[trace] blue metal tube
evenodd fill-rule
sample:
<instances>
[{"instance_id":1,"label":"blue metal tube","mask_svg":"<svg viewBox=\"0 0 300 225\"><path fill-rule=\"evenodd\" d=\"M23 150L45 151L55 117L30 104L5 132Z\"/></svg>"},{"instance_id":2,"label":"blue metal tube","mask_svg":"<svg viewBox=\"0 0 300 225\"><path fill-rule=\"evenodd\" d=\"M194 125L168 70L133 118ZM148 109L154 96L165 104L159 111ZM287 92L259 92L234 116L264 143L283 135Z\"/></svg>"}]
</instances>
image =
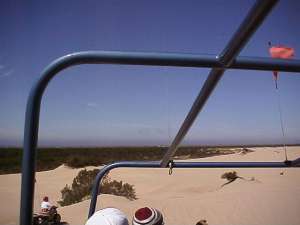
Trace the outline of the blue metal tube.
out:
<instances>
[{"instance_id":1,"label":"blue metal tube","mask_svg":"<svg viewBox=\"0 0 300 225\"><path fill-rule=\"evenodd\" d=\"M65 68L80 64L119 64L142 65L165 66L200 67L212 67L223 68L214 56L209 56L186 54L143 53L119 52L90 51L88 52L81 52L72 54L59 58L49 65L42 73L41 77L33 87L28 98L25 121L22 167L22 181L21 194L20 223L23 225L31 225L33 211L34 179L36 156L36 149L38 137L39 117L41 98L46 87L52 78ZM265 58L238 57L229 68L240 69L273 70L291 72L300 72L300 60L276 60Z\"/></svg>"},{"instance_id":2,"label":"blue metal tube","mask_svg":"<svg viewBox=\"0 0 300 225\"><path fill-rule=\"evenodd\" d=\"M73 65L86 64L113 64L134 65L157 66L165 66L188 67L230 69L238 69L253 70L270 71L274 70L286 72L300 72L300 60L280 59L276 59L260 57L248 57L242 56L238 57L229 65L222 64L217 56L213 55L172 53L146 52L129 52L107 51L84 51L82 52L72 53L57 59L50 64L44 71L44 75L47 69L56 67L58 69L57 73L65 68Z\"/></svg>"},{"instance_id":3,"label":"blue metal tube","mask_svg":"<svg viewBox=\"0 0 300 225\"><path fill-rule=\"evenodd\" d=\"M277 162L174 162L171 168L277 168L296 167L300 167L300 158L293 161ZM94 181L93 187L91 195L91 199L88 217L89 219L93 215L96 209L97 199L99 193L100 195L101 189L100 184L103 176L111 170L117 168L161 168L160 161L122 161L120 162L116 162L108 165L102 168L97 175Z\"/></svg>"},{"instance_id":4,"label":"blue metal tube","mask_svg":"<svg viewBox=\"0 0 300 225\"><path fill-rule=\"evenodd\" d=\"M293 72L299 72L300 66L300 60L290 60L274 59L258 57L237 57L235 61L229 66L226 68L233 69L243 69L247 68L249 70L274 71ZM299 74L294 74L297 75Z\"/></svg>"},{"instance_id":5,"label":"blue metal tube","mask_svg":"<svg viewBox=\"0 0 300 225\"><path fill-rule=\"evenodd\" d=\"M236 50L244 43L243 39L247 39L252 31L250 30L240 37L237 46L233 47L234 51L229 47L221 57L217 58L213 56L205 55L167 53L122 52L109 52L101 51L97 52L93 51L76 53L65 56L56 60L47 67L42 73L41 77L33 87L30 93L27 104L25 120L23 156L22 163L22 179L21 196L20 219L20 224L25 225L31 225L33 210L34 183L36 156L36 149L38 137L39 120L40 106L43 93L48 84L52 78L65 68L80 64L115 64L138 65L167 66L190 67L211 67L216 68L214 73L218 74L222 70L230 68L235 69L274 70L290 72L300 72L300 60L285 60L260 58L240 57L230 60L223 60L226 58L234 58ZM276 2L274 1L262 1L264 6L261 11L258 7L257 10L262 14L266 14L264 7L269 8L269 4ZM248 19L252 24L258 22ZM254 17L257 20L261 20L264 18ZM214 84L219 79L212 79ZM212 88L209 92L214 91Z\"/></svg>"},{"instance_id":6,"label":"blue metal tube","mask_svg":"<svg viewBox=\"0 0 300 225\"><path fill-rule=\"evenodd\" d=\"M42 73L41 77L33 87L28 98L25 121L23 157L22 162L22 181L21 194L20 223L23 225L31 225L33 210L34 182L36 155L36 147L38 138L39 116L41 99L44 91L50 80L62 70L73 65L84 64L119 64L169 66L196 67L212 67L223 68L214 56L209 56L186 54L169 54L157 53L105 52L101 51L97 52L92 51L90 52L81 52L72 54L59 58L49 65ZM241 69L274 70L290 72L300 72L300 60L276 60L265 58L238 57L229 68Z\"/></svg>"},{"instance_id":7,"label":"blue metal tube","mask_svg":"<svg viewBox=\"0 0 300 225\"><path fill-rule=\"evenodd\" d=\"M220 63L226 67L229 67L234 61L236 57L266 17L273 7L276 4L277 0L258 0L251 9L235 33L218 58ZM181 142L182 141L192 125L216 86L220 80L225 71L225 68L212 68L204 84L199 93L186 117L173 141L163 157L161 161L161 167L166 167L169 162L175 154Z\"/></svg>"},{"instance_id":8,"label":"blue metal tube","mask_svg":"<svg viewBox=\"0 0 300 225\"><path fill-rule=\"evenodd\" d=\"M20 224L25 225L32 225L34 189L36 154L36 149L38 137L39 119L41 99L45 89L52 78L62 70L68 67L79 64L91 64L96 63L101 64L105 63L110 64L153 65L187 66L199 64L203 66L214 65L218 62L211 57L205 57L200 59L195 56L184 58L185 55L173 54L143 53L102 52L97 52L91 51L71 54L56 60L52 63L42 72L42 76L33 87L30 93L27 104L25 119L24 140L22 166L21 200L20 215Z\"/></svg>"},{"instance_id":9,"label":"blue metal tube","mask_svg":"<svg viewBox=\"0 0 300 225\"><path fill-rule=\"evenodd\" d=\"M262 23L267 16L271 11L278 1L279 0L257 0L235 33L232 37L227 45L221 53L219 57L221 63L227 66L231 65L242 49L246 44L251 37L256 31L257 29Z\"/></svg>"}]
</instances>

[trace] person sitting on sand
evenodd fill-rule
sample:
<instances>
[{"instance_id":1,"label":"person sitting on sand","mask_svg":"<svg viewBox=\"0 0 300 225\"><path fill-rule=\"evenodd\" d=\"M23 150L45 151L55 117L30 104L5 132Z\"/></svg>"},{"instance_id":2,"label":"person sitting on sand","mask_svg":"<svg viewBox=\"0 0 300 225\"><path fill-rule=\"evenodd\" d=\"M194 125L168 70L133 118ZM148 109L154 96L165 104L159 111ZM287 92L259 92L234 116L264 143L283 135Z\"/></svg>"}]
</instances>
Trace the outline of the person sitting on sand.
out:
<instances>
[{"instance_id":1,"label":"person sitting on sand","mask_svg":"<svg viewBox=\"0 0 300 225\"><path fill-rule=\"evenodd\" d=\"M162 225L164 224L163 217L162 213L158 210L153 208L147 207L143 207L145 208L141 208L136 211L133 217L132 224L133 225L142 225L140 224L147 225Z\"/></svg>"},{"instance_id":2,"label":"person sitting on sand","mask_svg":"<svg viewBox=\"0 0 300 225\"><path fill-rule=\"evenodd\" d=\"M49 199L46 195L43 199L42 203L41 204L41 212L44 213L48 213L50 210L52 206L49 201Z\"/></svg>"},{"instance_id":3,"label":"person sitting on sand","mask_svg":"<svg viewBox=\"0 0 300 225\"><path fill-rule=\"evenodd\" d=\"M94 213L88 220L85 225L129 225L126 215L121 211L119 209L113 208L104 208L106 209L102 209Z\"/></svg>"}]
</instances>

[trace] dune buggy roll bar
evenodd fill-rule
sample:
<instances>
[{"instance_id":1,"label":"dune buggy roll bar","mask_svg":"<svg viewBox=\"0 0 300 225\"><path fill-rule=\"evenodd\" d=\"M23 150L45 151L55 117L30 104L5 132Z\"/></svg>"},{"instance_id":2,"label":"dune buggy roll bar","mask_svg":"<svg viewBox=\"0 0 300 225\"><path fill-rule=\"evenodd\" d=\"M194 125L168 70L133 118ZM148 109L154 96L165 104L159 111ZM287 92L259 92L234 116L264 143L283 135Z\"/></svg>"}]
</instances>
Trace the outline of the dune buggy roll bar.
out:
<instances>
[{"instance_id":1,"label":"dune buggy roll bar","mask_svg":"<svg viewBox=\"0 0 300 225\"><path fill-rule=\"evenodd\" d=\"M296 167L300 167L300 163L295 161L273 162L172 162L172 167L169 169L176 168L277 168ZM111 170L117 168L161 168L161 161L122 161L118 162L112 163L102 168L97 175L95 179L92 191L89 211L88 218L94 214L96 207L97 202L97 198L101 191L100 183L105 174L107 174Z\"/></svg>"},{"instance_id":2,"label":"dune buggy roll bar","mask_svg":"<svg viewBox=\"0 0 300 225\"><path fill-rule=\"evenodd\" d=\"M90 216L94 213L96 204L97 194L99 187L99 183L105 172L117 167L145 167L152 168L167 167L175 152L207 100L222 76L226 69L238 69L295 72L300 72L300 61L250 57L237 57L240 51L274 6L277 0L258 0L251 9L242 23L225 48L219 56L188 54L166 53L130 52L106 51L92 51L73 53L60 58L51 63L42 73L39 79L32 88L28 98L25 119L24 140L22 164L21 200L20 211L20 225L31 225L32 223L36 156L36 151L38 136L40 106L43 93L51 79L61 71L72 66L82 64L118 64L135 65L158 66L195 67L203 67L212 68L207 79L204 84L189 113L184 121L171 145L168 149L162 160L157 162L142 161L126 162L119 162L106 166L97 176L93 189L93 195L89 215ZM256 167L300 167L299 159L294 161L276 162L213 162L183 163L175 162L173 167L182 168L201 168Z\"/></svg>"}]
</instances>

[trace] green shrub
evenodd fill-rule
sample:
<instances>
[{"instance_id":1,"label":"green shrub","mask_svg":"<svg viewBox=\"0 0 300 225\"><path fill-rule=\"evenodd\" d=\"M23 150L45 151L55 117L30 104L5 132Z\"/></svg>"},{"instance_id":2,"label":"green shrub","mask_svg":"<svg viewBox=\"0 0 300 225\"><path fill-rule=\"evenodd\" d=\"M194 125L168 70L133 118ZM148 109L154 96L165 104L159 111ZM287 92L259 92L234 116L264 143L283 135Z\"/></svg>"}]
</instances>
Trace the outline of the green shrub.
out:
<instances>
[{"instance_id":1,"label":"green shrub","mask_svg":"<svg viewBox=\"0 0 300 225\"><path fill-rule=\"evenodd\" d=\"M101 185L101 190L100 188L101 193L106 194L110 194L118 196L123 196L130 200L134 200L137 199L136 196L135 191L133 187L134 186L127 183L124 183L124 185L122 181L118 181L114 180L113 181L107 182Z\"/></svg>"},{"instance_id":2,"label":"green shrub","mask_svg":"<svg viewBox=\"0 0 300 225\"><path fill-rule=\"evenodd\" d=\"M151 160L149 161L157 160L161 160L161 159L167 150L167 147L157 146L143 146L139 147L92 147L88 148L84 147L76 148L63 147L59 148L38 148L37 155L36 171L42 171L54 169L63 164L73 168L79 168L87 166L93 166L106 165L113 162L118 161ZM0 148L0 174L17 173L21 171L22 148ZM213 156L213 155L228 154L235 153L232 150L224 148L213 148L197 146L187 146L179 148L175 155L178 158L199 158Z\"/></svg>"},{"instance_id":3,"label":"green shrub","mask_svg":"<svg viewBox=\"0 0 300 225\"><path fill-rule=\"evenodd\" d=\"M57 203L63 206L74 204L82 201L86 199L90 198L90 194L92 190L93 183L96 176L99 173L100 169L88 170L84 169L79 171L78 175L74 178L71 187L67 185L61 190L62 200ZM103 178L101 182L100 189L101 193L106 194L111 194L119 196L123 196L131 200L137 199L133 185L128 184L121 181L113 180L112 182L110 178L107 173Z\"/></svg>"}]
</instances>

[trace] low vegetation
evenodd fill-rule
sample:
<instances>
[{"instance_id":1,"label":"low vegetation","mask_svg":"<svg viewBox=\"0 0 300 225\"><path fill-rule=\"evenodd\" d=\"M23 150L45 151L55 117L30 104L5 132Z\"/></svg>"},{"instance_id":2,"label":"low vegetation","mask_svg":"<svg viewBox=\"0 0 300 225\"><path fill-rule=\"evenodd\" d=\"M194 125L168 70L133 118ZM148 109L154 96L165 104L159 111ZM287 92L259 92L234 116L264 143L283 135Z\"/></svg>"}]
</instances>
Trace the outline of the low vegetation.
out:
<instances>
[{"instance_id":1,"label":"low vegetation","mask_svg":"<svg viewBox=\"0 0 300 225\"><path fill-rule=\"evenodd\" d=\"M197 225L208 225L207 221L204 219L202 220L200 220L200 221L195 224Z\"/></svg>"},{"instance_id":2,"label":"low vegetation","mask_svg":"<svg viewBox=\"0 0 300 225\"><path fill-rule=\"evenodd\" d=\"M60 201L58 202L61 206L65 206L77 203L89 198L92 190L93 182L96 176L99 173L100 169L88 170L84 169L79 171L78 175L74 178L71 186L66 185L61 191L62 196ZM134 186L127 183L123 183L122 181L111 180L107 173L103 178L101 183L100 188L101 193L106 194L110 194L119 196L123 196L130 200L138 199L136 197Z\"/></svg>"},{"instance_id":3,"label":"low vegetation","mask_svg":"<svg viewBox=\"0 0 300 225\"><path fill-rule=\"evenodd\" d=\"M226 180L231 182L237 179L238 178L240 177L238 176L236 171L232 171L230 172L226 172L223 174L222 174L221 178L224 179L228 179Z\"/></svg>"},{"instance_id":4,"label":"low vegetation","mask_svg":"<svg viewBox=\"0 0 300 225\"><path fill-rule=\"evenodd\" d=\"M245 155L249 153L254 152L254 151L248 148L242 148L240 152L240 154Z\"/></svg>"},{"instance_id":5,"label":"low vegetation","mask_svg":"<svg viewBox=\"0 0 300 225\"><path fill-rule=\"evenodd\" d=\"M44 148L38 149L36 171L43 171L53 169L63 164L73 168L78 168L88 166L98 166L108 164L116 161L131 160L160 160L167 149L166 147L101 147L97 148ZM21 169L22 148L0 148L0 174L19 173ZM200 158L223 154L230 154L235 152L225 148L214 148L191 146L193 147L180 147L175 156L177 159L186 158Z\"/></svg>"},{"instance_id":6,"label":"low vegetation","mask_svg":"<svg viewBox=\"0 0 300 225\"><path fill-rule=\"evenodd\" d=\"M238 179L243 179L244 181L244 178L239 176L238 176L236 171L229 171L231 172L226 172L223 174L222 174L221 178L224 179L225 179L229 182L224 183L221 187L222 187L233 182L237 179L240 178Z\"/></svg>"}]
</instances>

